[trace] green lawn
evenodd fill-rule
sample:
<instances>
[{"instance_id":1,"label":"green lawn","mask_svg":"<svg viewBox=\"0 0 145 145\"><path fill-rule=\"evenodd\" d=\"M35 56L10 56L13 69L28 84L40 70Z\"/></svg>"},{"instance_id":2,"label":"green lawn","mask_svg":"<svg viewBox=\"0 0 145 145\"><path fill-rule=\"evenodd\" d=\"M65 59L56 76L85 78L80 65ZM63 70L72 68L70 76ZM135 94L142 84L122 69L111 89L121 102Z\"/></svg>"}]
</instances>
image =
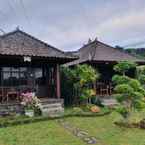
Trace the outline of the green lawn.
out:
<instances>
[{"instance_id":1,"label":"green lawn","mask_svg":"<svg viewBox=\"0 0 145 145\"><path fill-rule=\"evenodd\" d=\"M85 118L77 118L77 117L65 119L67 121L84 130L87 130L89 133L98 138L106 144L111 145L145 145L145 130L139 129L121 128L113 124L113 122L119 119L120 119L118 114L114 112L112 114L101 117ZM136 120L140 119L140 116L143 115L145 116L145 112L138 114L137 113L135 118L131 118L134 120L136 119Z\"/></svg>"},{"instance_id":2,"label":"green lawn","mask_svg":"<svg viewBox=\"0 0 145 145\"><path fill-rule=\"evenodd\" d=\"M76 137L70 132L66 130L54 120L50 120L48 121L44 121L37 123L33 123L25 125L21 125L5 128L1 128L0 131L0 145L86 145L82 140ZM66 121L83 130L88 132L90 136L94 136L99 139L103 143L106 145L145 145L145 130L137 129L132 129L120 128L114 125L113 122L117 119L119 119L119 115L115 113L112 113L112 114L100 117L75 117L65 118L65 122Z\"/></svg>"},{"instance_id":3,"label":"green lawn","mask_svg":"<svg viewBox=\"0 0 145 145\"><path fill-rule=\"evenodd\" d=\"M54 120L49 120L51 121L47 121L36 123L34 123L26 125L21 125L5 128L1 128L0 131L0 145L82 145L83 143L83 142L75 137L70 133L63 128Z\"/></svg>"}]
</instances>

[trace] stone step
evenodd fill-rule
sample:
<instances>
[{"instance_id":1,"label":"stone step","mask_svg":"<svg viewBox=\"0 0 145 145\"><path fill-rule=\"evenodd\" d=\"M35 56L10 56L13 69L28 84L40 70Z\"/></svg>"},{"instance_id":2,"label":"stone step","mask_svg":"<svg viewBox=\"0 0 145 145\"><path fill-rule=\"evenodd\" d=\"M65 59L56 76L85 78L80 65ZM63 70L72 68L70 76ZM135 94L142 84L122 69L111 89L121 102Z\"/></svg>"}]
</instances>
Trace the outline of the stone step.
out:
<instances>
[{"instance_id":1,"label":"stone step","mask_svg":"<svg viewBox=\"0 0 145 145\"><path fill-rule=\"evenodd\" d=\"M101 101L104 106L108 106L117 105L119 103L115 100L117 99L102 99Z\"/></svg>"},{"instance_id":2,"label":"stone step","mask_svg":"<svg viewBox=\"0 0 145 145\"><path fill-rule=\"evenodd\" d=\"M64 109L62 108L56 108L54 109L45 109L40 111L42 111L42 115L45 116L49 116L54 115L58 116L63 114L64 113Z\"/></svg>"},{"instance_id":3,"label":"stone step","mask_svg":"<svg viewBox=\"0 0 145 145\"><path fill-rule=\"evenodd\" d=\"M62 107L59 107L55 108L44 108L40 110L47 111L51 111L60 110L64 109Z\"/></svg>"},{"instance_id":4,"label":"stone step","mask_svg":"<svg viewBox=\"0 0 145 145\"><path fill-rule=\"evenodd\" d=\"M22 113L24 108L19 104L0 104L0 115L8 114L13 113Z\"/></svg>"},{"instance_id":5,"label":"stone step","mask_svg":"<svg viewBox=\"0 0 145 145\"><path fill-rule=\"evenodd\" d=\"M42 98L44 99L40 99L41 104L50 104L59 103L63 104L63 99L50 99Z\"/></svg>"},{"instance_id":6,"label":"stone step","mask_svg":"<svg viewBox=\"0 0 145 145\"><path fill-rule=\"evenodd\" d=\"M58 103L53 103L49 104L51 103L46 104L42 104L41 111L42 111L42 115L45 116L58 116L64 112L64 108L62 107L62 103L58 102L60 103L56 102Z\"/></svg>"},{"instance_id":7,"label":"stone step","mask_svg":"<svg viewBox=\"0 0 145 145\"><path fill-rule=\"evenodd\" d=\"M56 104L44 104L46 105L42 104L41 106L43 106L40 108L55 108L62 107L62 104L58 103L54 103Z\"/></svg>"}]
</instances>

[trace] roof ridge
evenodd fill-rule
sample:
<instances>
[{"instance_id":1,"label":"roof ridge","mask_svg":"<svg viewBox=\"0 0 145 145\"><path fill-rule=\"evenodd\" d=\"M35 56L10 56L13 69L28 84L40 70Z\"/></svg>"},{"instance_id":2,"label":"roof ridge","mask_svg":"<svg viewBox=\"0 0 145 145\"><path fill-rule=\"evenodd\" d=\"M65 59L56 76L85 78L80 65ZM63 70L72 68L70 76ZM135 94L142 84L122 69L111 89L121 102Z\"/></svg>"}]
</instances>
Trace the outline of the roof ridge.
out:
<instances>
[{"instance_id":1,"label":"roof ridge","mask_svg":"<svg viewBox=\"0 0 145 145\"><path fill-rule=\"evenodd\" d=\"M15 30L8 32L1 35L0 36L2 38L8 36L6 35L10 35L18 31L19 30Z\"/></svg>"},{"instance_id":2,"label":"roof ridge","mask_svg":"<svg viewBox=\"0 0 145 145\"><path fill-rule=\"evenodd\" d=\"M92 42L85 44L80 48L76 51L79 51L83 48L88 46L94 43L95 42L97 41L95 40L92 41Z\"/></svg>"},{"instance_id":3,"label":"roof ridge","mask_svg":"<svg viewBox=\"0 0 145 145\"><path fill-rule=\"evenodd\" d=\"M38 38L35 37L30 34L23 31L19 29L16 29L16 30L6 33L0 36L3 37L1 38L8 36L9 35L13 35L11 34L19 32L24 34L27 35L27 36L32 38L33 39L38 41L48 47L50 47L54 49L59 52L63 53L65 56L65 52L59 49L58 49L55 47L51 45L50 45L47 43L43 41Z\"/></svg>"},{"instance_id":4,"label":"roof ridge","mask_svg":"<svg viewBox=\"0 0 145 145\"><path fill-rule=\"evenodd\" d=\"M4 41L12 37L13 38L6 42L3 42L3 48L1 46L0 49L4 50L2 49L6 46L8 47L3 53L2 51L2 55L9 55L7 54L14 55L29 55L49 57L60 57L65 58L76 59L76 57L71 55L66 54L64 51L58 49L35 37L21 30L17 29L15 30L2 35L0 38L3 41ZM20 37L20 39L24 37L27 37L29 42L30 41L36 42L38 43L34 44L34 48L31 42L30 45L29 45L25 47L20 41L13 42L13 40L15 40ZM12 47L14 46L9 43L16 45L20 44L20 46ZM35 47L36 48L38 47L38 51L34 50ZM20 50L21 48L20 49L21 45L24 49ZM32 48L28 48L31 47L32 45ZM13 47L13 49L10 48ZM24 41L26 42L25 39ZM37 44L38 46L36 46ZM18 53L17 51L18 49ZM40 51L41 49L41 53ZM23 42L23 39L22 40ZM31 54L28 54L29 53Z\"/></svg>"}]
</instances>

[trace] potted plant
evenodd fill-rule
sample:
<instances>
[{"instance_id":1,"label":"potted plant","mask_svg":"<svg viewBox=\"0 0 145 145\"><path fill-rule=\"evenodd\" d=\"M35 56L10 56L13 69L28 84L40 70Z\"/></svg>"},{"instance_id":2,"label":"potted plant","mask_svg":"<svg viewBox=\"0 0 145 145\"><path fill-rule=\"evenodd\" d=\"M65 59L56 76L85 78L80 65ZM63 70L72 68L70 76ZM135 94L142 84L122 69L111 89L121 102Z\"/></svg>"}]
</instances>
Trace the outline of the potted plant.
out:
<instances>
[{"instance_id":1,"label":"potted plant","mask_svg":"<svg viewBox=\"0 0 145 145\"><path fill-rule=\"evenodd\" d=\"M40 108L40 101L35 95L35 93L31 92L26 92L28 93L23 93L21 94L22 98L22 102L21 103L24 107L25 115L31 117L35 116L34 115L34 111L39 108Z\"/></svg>"}]
</instances>

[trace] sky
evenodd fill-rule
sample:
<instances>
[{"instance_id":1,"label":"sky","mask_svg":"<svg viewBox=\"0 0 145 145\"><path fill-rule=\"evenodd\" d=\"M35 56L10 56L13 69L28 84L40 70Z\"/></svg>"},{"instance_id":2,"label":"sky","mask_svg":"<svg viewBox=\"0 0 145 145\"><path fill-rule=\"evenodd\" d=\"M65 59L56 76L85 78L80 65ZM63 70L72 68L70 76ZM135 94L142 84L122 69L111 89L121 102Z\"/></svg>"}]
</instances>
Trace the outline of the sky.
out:
<instances>
[{"instance_id":1,"label":"sky","mask_svg":"<svg viewBox=\"0 0 145 145\"><path fill-rule=\"evenodd\" d=\"M15 30L17 26L22 30L62 50L67 51L76 50L85 45L90 37L93 41L96 38L101 41L110 45L114 46L118 45L128 47L145 47L145 0L0 0L0 29L4 30L5 33Z\"/></svg>"}]
</instances>

